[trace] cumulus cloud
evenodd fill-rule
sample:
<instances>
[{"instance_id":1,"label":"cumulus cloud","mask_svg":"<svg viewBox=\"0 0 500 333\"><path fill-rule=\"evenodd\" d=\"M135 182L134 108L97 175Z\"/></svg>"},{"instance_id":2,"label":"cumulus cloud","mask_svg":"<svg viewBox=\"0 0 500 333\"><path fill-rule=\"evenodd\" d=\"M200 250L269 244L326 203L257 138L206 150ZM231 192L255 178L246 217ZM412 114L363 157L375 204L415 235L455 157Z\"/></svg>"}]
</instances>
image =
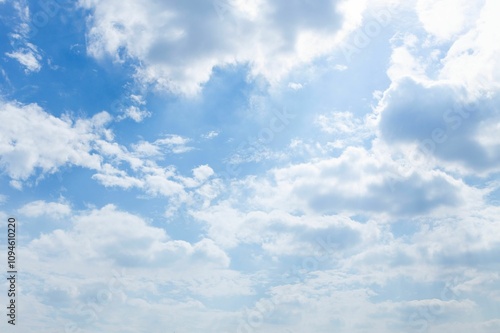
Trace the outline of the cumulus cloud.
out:
<instances>
[{"instance_id":1,"label":"cumulus cloud","mask_svg":"<svg viewBox=\"0 0 500 333\"><path fill-rule=\"evenodd\" d=\"M401 143L412 145L407 159L418 164L424 161L432 163L437 159L452 169L460 168L469 172L478 172L483 173L497 171L500 160L500 142L495 134L498 130L497 125L500 120L500 114L496 106L499 95L477 99L472 102L468 101L464 90L459 87L446 83L434 82L419 82L406 78L395 83L386 92L382 101L379 129L382 138L396 147Z\"/></svg>"},{"instance_id":2,"label":"cumulus cloud","mask_svg":"<svg viewBox=\"0 0 500 333\"><path fill-rule=\"evenodd\" d=\"M419 0L417 3L416 8L418 16L425 30L435 36L440 40L450 40L458 34L468 29L478 16L479 10L478 2L473 2L462 0L439 0L435 1L427 0ZM440 18L447 16L446 22Z\"/></svg>"},{"instance_id":3,"label":"cumulus cloud","mask_svg":"<svg viewBox=\"0 0 500 333\"><path fill-rule=\"evenodd\" d=\"M330 234L334 239L329 243L339 251L349 248L355 248L360 244L367 245L378 240L376 227L368 223L361 225L357 221L374 218L383 221L393 221L401 218L410 219L426 216L445 216L451 212L479 207L486 192L469 187L463 181L431 168L404 168L382 151L375 152L364 149L349 147L338 158L320 159L314 162L296 164L271 170L267 176L251 177L233 183L224 191L229 193L229 199L220 198L211 205L202 209L191 209L192 216L206 224L209 236L223 246L229 248L237 247L241 244L257 244L270 253L284 255L314 253L321 235Z\"/></svg>"},{"instance_id":4,"label":"cumulus cloud","mask_svg":"<svg viewBox=\"0 0 500 333\"><path fill-rule=\"evenodd\" d=\"M186 318L196 315L206 328L210 326L217 311L212 312L198 298L232 297L252 294L252 282L237 272L228 269L230 262L228 255L210 239L203 238L193 243L172 239L164 228L155 226L141 217L121 210L112 205L107 205L101 208L74 212L64 229L53 230L27 242L21 249L27 275L23 285L23 294L31 302L24 307L28 310L38 310L32 313L43 313L57 307L61 315L57 321L46 322L34 315L30 324L53 330L66 327L85 329L93 326L114 330L118 322L134 327L139 321L129 315L132 307L135 313L142 312L142 317L154 309L163 313L177 313L173 318L167 318L170 325L186 327Z\"/></svg>"},{"instance_id":5,"label":"cumulus cloud","mask_svg":"<svg viewBox=\"0 0 500 333\"><path fill-rule=\"evenodd\" d=\"M99 113L90 118L80 118L73 120L66 116L59 118L51 115L36 104L23 105L15 102L2 102L0 106L0 166L11 178L11 186L21 190L24 182L34 175L43 175L57 172L63 166L78 166L96 171L92 178L107 187L137 188L152 196L166 196L172 199L168 210L170 214L184 203L201 201L208 203L218 195L220 188L216 181L209 180L214 171L207 165L200 166L193 169L193 177L183 177L174 166L162 166L157 163L167 154L181 154L194 149L188 145L190 139L176 135L168 135L152 142L142 141L131 145L131 150L115 141L112 131L107 128L112 119L108 113L104 112ZM57 208L53 205L41 202L22 208L26 214L42 214L42 210L48 214L55 209L52 213L56 214Z\"/></svg>"},{"instance_id":6,"label":"cumulus cloud","mask_svg":"<svg viewBox=\"0 0 500 333\"><path fill-rule=\"evenodd\" d=\"M377 239L376 226L368 224L364 226L344 216L333 216L323 217L311 215L297 216L289 212L277 209L269 212L258 209L244 211L233 206L228 202L223 202L191 213L195 218L207 224L208 235L224 248L233 248L249 244L258 245L271 256L305 256L324 252L325 257L332 255L336 256L351 252L360 247L368 246Z\"/></svg>"},{"instance_id":7,"label":"cumulus cloud","mask_svg":"<svg viewBox=\"0 0 500 333\"><path fill-rule=\"evenodd\" d=\"M88 53L97 58L111 57L120 62L130 59L142 63L137 72L137 79L144 83L152 84L158 88L189 95L197 93L203 84L209 80L213 68L237 63L250 64L252 76L261 75L271 82L275 82L299 65L326 54L338 43L345 18L342 14L345 6L339 8L340 1L324 0L311 3L276 1L257 1L247 2L236 0L198 1L194 3L179 3L172 1L156 2L152 1L140 2L135 1L119 2L115 0L99 1L80 1L81 6L92 11L88 34Z\"/></svg>"},{"instance_id":8,"label":"cumulus cloud","mask_svg":"<svg viewBox=\"0 0 500 333\"><path fill-rule=\"evenodd\" d=\"M442 60L443 66L439 73L439 78L445 80L449 81L454 84L464 86L467 92L466 96L470 102L479 99L490 98L498 94L500 90L500 59L498 56L500 53L500 45L491 42L500 38L500 33L498 27L498 20L494 13L500 11L500 5L497 1L489 0L485 0L484 5L476 7L480 9L479 14L474 22L473 26L455 39Z\"/></svg>"},{"instance_id":9,"label":"cumulus cloud","mask_svg":"<svg viewBox=\"0 0 500 333\"><path fill-rule=\"evenodd\" d=\"M494 182L477 187L475 174L494 176L500 161L496 44L485 41L492 38L494 2L485 0L474 4L458 1L447 26L437 21L450 1L414 1L424 30L394 38L388 76L391 81L372 114L362 117L356 112L323 112L334 107L327 106L310 118L321 131L321 139L297 137L289 146L294 149L322 150L323 155L306 161L277 165L265 173L224 181L205 161L187 168L186 176L166 158L195 149L190 139L176 134L124 145L116 142L108 126L112 118L105 112L84 120L53 117L38 106L3 102L0 114L0 154L2 167L15 187L38 172L54 172L66 164L92 169L94 179L104 186L138 190L168 200L167 216L173 216L172 208L183 207L191 224L185 229L172 224L162 225L111 205L72 212L70 203L41 200L25 203L17 211L25 217L64 218L70 222L27 241L21 249L27 275L22 288L38 326L51 327L56 324L46 321L54 307L58 309L57 325L65 318L80 323L89 321L88 331L154 331L161 325L196 332L246 331L276 332L278 325L302 331L397 332L427 329L432 332L498 331L499 320L484 315L500 300L498 267L500 223L498 206L486 206L487 196L499 187ZM262 75L270 81L332 49L344 23L334 1L317 3L240 1L193 3L199 7L188 10L186 3L82 0L80 4L90 10L88 52L98 59L114 55L116 61L137 64L136 80L178 93L195 94L208 79L213 68L231 63L248 63L252 75ZM237 156L240 162L282 156L290 162L290 151L266 151ZM141 121L144 102L140 96L134 96L128 117ZM171 237L194 226L198 232L188 241ZM354 13L365 7L365 1L349 1ZM469 10L480 19L469 23L464 15ZM219 132L209 132L201 137L207 140L216 137ZM121 268L127 271L116 280L113 274ZM249 324L247 318L262 318L262 322ZM291 82L289 89L301 89L300 84ZM355 62L346 69L343 75L356 68ZM331 154L328 143L340 149Z\"/></svg>"},{"instance_id":10,"label":"cumulus cloud","mask_svg":"<svg viewBox=\"0 0 500 333\"><path fill-rule=\"evenodd\" d=\"M87 265L93 260L103 263L110 261L119 266L131 267L136 266L166 266L177 265L187 268L187 265L197 263L201 265L212 264L222 267L227 267L230 258L209 239L204 239L194 244L183 241L172 240L163 229L151 226L140 217L118 210L114 205L108 205L100 209L96 209L80 214L73 218L72 227L67 230L56 230L37 239L32 240L28 246L29 251L42 262L55 264L54 259L67 260L74 260Z\"/></svg>"},{"instance_id":11,"label":"cumulus cloud","mask_svg":"<svg viewBox=\"0 0 500 333\"><path fill-rule=\"evenodd\" d=\"M74 121L55 117L45 112L42 108L35 104L23 105L16 103L0 102L0 164L9 176L17 180L25 180L39 170L50 173L54 172L60 167L67 164L81 166L93 169L99 169L101 160L100 156L93 151L93 141L105 135L105 126L112 118L105 112L100 113L89 119L78 119Z\"/></svg>"},{"instance_id":12,"label":"cumulus cloud","mask_svg":"<svg viewBox=\"0 0 500 333\"><path fill-rule=\"evenodd\" d=\"M43 200L38 200L26 204L18 210L20 213L28 217L34 217L47 216L53 218L59 219L71 215L71 208L68 204L59 202L47 202Z\"/></svg>"},{"instance_id":13,"label":"cumulus cloud","mask_svg":"<svg viewBox=\"0 0 500 333\"><path fill-rule=\"evenodd\" d=\"M176 196L183 202L188 196L185 190L185 186L197 187L202 185L214 171L208 166L194 168L194 178L182 177L173 166L159 166L155 160L162 160L165 155L185 153L195 148L188 145L190 139L176 135L168 135L152 142L142 141L132 145L132 151L114 141L113 134L107 127L112 120L111 116L105 112L99 113L90 118L80 118L73 120L66 115L60 118L51 115L36 104L23 105L15 102L1 102L0 107L0 166L11 178L11 186L22 190L23 182L32 176L56 172L63 166L79 166L96 171L92 178L107 186L116 186L124 188L138 187L153 195ZM119 164L126 162L130 169Z\"/></svg>"},{"instance_id":14,"label":"cumulus cloud","mask_svg":"<svg viewBox=\"0 0 500 333\"><path fill-rule=\"evenodd\" d=\"M167 216L171 216L183 204L193 205L202 204L208 204L220 194L222 187L219 179L210 179L214 172L207 164L192 169L193 177L183 177L174 166L160 166L153 160L148 158L160 155L156 146L146 147L140 143L142 154L137 155L137 151L132 153L122 146L115 144L105 144L109 146L103 150L105 156L115 158L111 163L104 163L100 169L91 177L107 187L134 188L140 189L150 196L161 196L169 198L169 204L166 211ZM114 166L121 162L127 162L133 171L126 171L126 168ZM145 154L147 148L149 153Z\"/></svg>"},{"instance_id":15,"label":"cumulus cloud","mask_svg":"<svg viewBox=\"0 0 500 333\"><path fill-rule=\"evenodd\" d=\"M344 212L358 213L369 212L375 213L406 214L426 214L439 207L443 206L453 207L461 203L464 199L464 192L460 194L467 187L459 180L453 179L445 173L414 169L403 172L399 166L381 152L368 151L363 148L355 148L349 147L337 158L326 159L315 162L303 163L273 170L269 180L255 183L252 187L261 194L258 200L261 204L278 207L291 207L306 212L313 212L327 214L334 214Z\"/></svg>"},{"instance_id":16,"label":"cumulus cloud","mask_svg":"<svg viewBox=\"0 0 500 333\"><path fill-rule=\"evenodd\" d=\"M419 37L408 35L404 37L402 45L394 45L388 73L393 82L386 91L378 106L380 136L399 151L403 145L409 162L418 164L423 161L429 164L442 166L449 170L471 173L491 174L498 171L498 165L500 161L500 142L497 135L500 114L496 106L500 95L500 67L499 58L500 50L496 44L490 42L499 38L496 19L490 14L498 8L498 2L486 0L478 3L460 2L449 14L456 25L446 25L451 31L443 31L444 25L430 17L420 17L429 36L440 37L433 43L419 44ZM417 10L438 15L446 8L447 0L434 2L418 1ZM463 27L461 23L469 14L477 18ZM443 54L442 45L447 40L451 45ZM431 55L424 58L423 54ZM442 65L436 66L439 61Z\"/></svg>"}]
</instances>

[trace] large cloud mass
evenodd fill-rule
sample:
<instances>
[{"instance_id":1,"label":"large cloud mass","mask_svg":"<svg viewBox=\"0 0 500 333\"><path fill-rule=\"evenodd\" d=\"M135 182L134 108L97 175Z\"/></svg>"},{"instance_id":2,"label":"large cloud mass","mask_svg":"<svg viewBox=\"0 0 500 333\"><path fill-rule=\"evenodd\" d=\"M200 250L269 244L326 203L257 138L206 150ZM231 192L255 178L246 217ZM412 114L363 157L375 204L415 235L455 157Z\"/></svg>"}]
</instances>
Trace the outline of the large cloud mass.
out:
<instances>
[{"instance_id":1,"label":"large cloud mass","mask_svg":"<svg viewBox=\"0 0 500 333\"><path fill-rule=\"evenodd\" d=\"M323 0L314 2L292 1L251 1L227 0L185 2L173 1L120 1L116 0L96 1L81 1L82 6L93 11L89 23L88 52L97 58L111 56L117 61L133 60L138 63L137 76L140 81L153 84L158 87L186 94L194 94L209 78L214 67L237 63L250 64L252 75L262 75L272 83L293 68L328 52L333 47L344 20L338 7L339 0Z\"/></svg>"}]
</instances>

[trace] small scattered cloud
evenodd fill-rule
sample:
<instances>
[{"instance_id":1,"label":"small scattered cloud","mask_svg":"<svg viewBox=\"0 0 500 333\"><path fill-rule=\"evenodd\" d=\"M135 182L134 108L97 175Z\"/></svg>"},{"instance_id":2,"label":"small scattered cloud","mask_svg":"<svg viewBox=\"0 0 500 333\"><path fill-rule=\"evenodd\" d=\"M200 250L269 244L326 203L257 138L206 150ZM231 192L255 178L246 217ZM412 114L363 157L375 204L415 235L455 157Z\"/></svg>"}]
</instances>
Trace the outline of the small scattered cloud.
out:
<instances>
[{"instance_id":1,"label":"small scattered cloud","mask_svg":"<svg viewBox=\"0 0 500 333\"><path fill-rule=\"evenodd\" d=\"M314 124L319 127L321 131L330 135L333 141L329 141L326 145L326 148L330 147L338 149L344 148L350 145L361 145L369 139L375 137L375 133L376 131L374 115L373 114L369 114L363 118L357 117L351 112L347 111L334 111L332 112L318 115L315 119Z\"/></svg>"},{"instance_id":2,"label":"small scattered cloud","mask_svg":"<svg viewBox=\"0 0 500 333\"><path fill-rule=\"evenodd\" d=\"M291 81L288 85L289 88L293 90L299 90L303 88L303 85L300 83L292 82Z\"/></svg>"},{"instance_id":3,"label":"small scattered cloud","mask_svg":"<svg viewBox=\"0 0 500 333\"><path fill-rule=\"evenodd\" d=\"M132 146L134 152L139 156L164 156L169 153L180 154L188 152L195 148L188 145L191 140L187 138L177 135L168 135L161 139L158 139L153 142L142 141L133 145Z\"/></svg>"},{"instance_id":4,"label":"small scattered cloud","mask_svg":"<svg viewBox=\"0 0 500 333\"><path fill-rule=\"evenodd\" d=\"M160 146L165 147L175 154L179 154L188 152L194 149L194 148L187 145L191 140L187 138L177 135L169 135L165 137L166 138L156 140L155 143Z\"/></svg>"},{"instance_id":5,"label":"small scattered cloud","mask_svg":"<svg viewBox=\"0 0 500 333\"><path fill-rule=\"evenodd\" d=\"M210 140L216 137L220 134L218 131L210 131L210 132L203 134L202 137L203 139Z\"/></svg>"},{"instance_id":6,"label":"small scattered cloud","mask_svg":"<svg viewBox=\"0 0 500 333\"><path fill-rule=\"evenodd\" d=\"M41 70L42 66L41 64L42 58L41 52L38 50L37 46L30 42L29 36L32 27L31 22L31 14L29 4L25 1L13 2L13 7L16 13L19 23L13 27L13 32L9 35L11 43L14 49L10 52L6 52L5 55L19 62L24 68L26 74L38 72Z\"/></svg>"},{"instance_id":7,"label":"small scattered cloud","mask_svg":"<svg viewBox=\"0 0 500 333\"><path fill-rule=\"evenodd\" d=\"M33 44L28 44L29 48L20 49L13 52L7 52L6 55L11 58L17 60L21 65L25 67L25 73L38 72L42 67L40 63L41 57L36 48Z\"/></svg>"},{"instance_id":8,"label":"small scattered cloud","mask_svg":"<svg viewBox=\"0 0 500 333\"><path fill-rule=\"evenodd\" d=\"M117 120L122 120L128 118L132 119L136 122L141 122L146 118L151 116L151 112L144 110L143 110L139 107L133 105L128 107L124 110L124 111L123 115L119 116Z\"/></svg>"}]
</instances>

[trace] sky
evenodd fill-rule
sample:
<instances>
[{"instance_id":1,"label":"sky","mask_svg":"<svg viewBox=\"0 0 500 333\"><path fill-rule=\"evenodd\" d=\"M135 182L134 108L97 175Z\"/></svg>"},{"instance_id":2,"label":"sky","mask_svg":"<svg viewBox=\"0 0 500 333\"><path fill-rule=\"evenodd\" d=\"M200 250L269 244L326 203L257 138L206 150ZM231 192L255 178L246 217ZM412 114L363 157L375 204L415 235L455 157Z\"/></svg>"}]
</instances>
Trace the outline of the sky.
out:
<instances>
[{"instance_id":1,"label":"sky","mask_svg":"<svg viewBox=\"0 0 500 333\"><path fill-rule=\"evenodd\" d=\"M7 267L7 219L17 219L17 326L6 323L8 279L0 283L1 331L52 333L117 332L238 333L293 333L500 332L500 2L496 0L161 0L0 0L0 204L2 267Z\"/></svg>"}]
</instances>

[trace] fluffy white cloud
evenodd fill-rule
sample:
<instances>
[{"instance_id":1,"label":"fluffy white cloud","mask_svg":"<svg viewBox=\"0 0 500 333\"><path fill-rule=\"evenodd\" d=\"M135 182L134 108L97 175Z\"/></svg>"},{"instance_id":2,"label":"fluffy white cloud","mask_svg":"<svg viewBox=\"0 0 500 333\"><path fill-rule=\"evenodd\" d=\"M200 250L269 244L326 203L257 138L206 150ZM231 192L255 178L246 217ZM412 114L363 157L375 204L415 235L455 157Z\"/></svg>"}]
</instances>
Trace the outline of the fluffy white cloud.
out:
<instances>
[{"instance_id":1,"label":"fluffy white cloud","mask_svg":"<svg viewBox=\"0 0 500 333\"><path fill-rule=\"evenodd\" d=\"M152 196L161 196L169 198L169 204L166 210L166 215L171 216L181 205L186 204L192 206L202 205L206 206L220 194L223 187L219 179L211 179L214 173L213 169L206 165L199 166L192 169L193 177L188 177L182 176L175 167L171 166L164 167L159 165L154 161L146 158L140 159L141 155L137 156L137 151L133 153L128 152L125 147L114 144L107 144L106 153L117 159L111 163L104 163L101 168L92 178L98 181L106 187L137 188ZM133 172L128 172L124 170L123 166L119 167L114 166L113 164L119 165L123 161L128 162ZM154 157L161 154L157 151L157 146L151 146L150 154ZM146 147L144 142L138 145L144 155Z\"/></svg>"},{"instance_id":2,"label":"fluffy white cloud","mask_svg":"<svg viewBox=\"0 0 500 333\"><path fill-rule=\"evenodd\" d=\"M483 1L449 0L418 0L416 7L418 16L423 25L424 29L441 40L449 40L470 27L477 18L480 7L478 5ZM441 19L444 17L448 18L445 20Z\"/></svg>"},{"instance_id":3,"label":"fluffy white cloud","mask_svg":"<svg viewBox=\"0 0 500 333\"><path fill-rule=\"evenodd\" d=\"M142 141L138 143L133 145L133 149L135 153L139 156L145 157L156 156L162 156L169 152L176 154L181 154L193 150L194 148L187 145L190 141L189 139L178 135L169 135L164 138L160 139L153 142Z\"/></svg>"},{"instance_id":4,"label":"fluffy white cloud","mask_svg":"<svg viewBox=\"0 0 500 333\"><path fill-rule=\"evenodd\" d=\"M388 74L393 82L381 99L377 110L380 114L379 128L381 137L397 151L402 152L410 163L436 165L453 172L490 174L498 171L500 159L500 141L497 136L500 114L496 106L500 97L500 49L497 44L490 42L500 38L497 18L490 13L499 11L498 2L485 0L480 2L459 2L448 15L457 26L445 24L451 31L443 31L444 26L441 21L433 19L433 15L438 15L448 8L446 0L434 2L419 1L418 8L429 36L439 36L438 41L421 43L424 38L406 34L402 39L402 45L394 45ZM451 44L447 49L442 46L445 41ZM466 17L468 21L466 25L460 24ZM434 13L427 17L427 11ZM471 21L470 15L476 18Z\"/></svg>"},{"instance_id":5,"label":"fluffy white cloud","mask_svg":"<svg viewBox=\"0 0 500 333\"><path fill-rule=\"evenodd\" d=\"M303 163L273 170L268 180L258 180L249 182L250 187L259 194L254 200L265 207L286 207L301 212L310 212L326 214L347 213L369 213L418 215L428 213L439 207L454 207L465 200L465 194L470 195L469 190L462 182L442 172L415 168L404 169L381 150L371 150L349 147L337 158L326 159L315 162Z\"/></svg>"},{"instance_id":6,"label":"fluffy white cloud","mask_svg":"<svg viewBox=\"0 0 500 333\"><path fill-rule=\"evenodd\" d=\"M485 0L484 5L480 7L480 14L472 27L454 40L446 55L442 61L443 65L438 78L449 81L456 85L464 86L467 93L466 97L471 101L484 98L490 98L500 92L500 47L497 43L491 42L500 39L500 30L497 16L494 14L500 10L500 2L492 0Z\"/></svg>"},{"instance_id":7,"label":"fluffy white cloud","mask_svg":"<svg viewBox=\"0 0 500 333\"><path fill-rule=\"evenodd\" d=\"M92 11L88 34L88 53L97 58L109 56L120 62L130 59L140 62L137 72L137 78L144 83L152 84L158 88L185 94L195 94L209 78L214 67L237 63L250 64L252 76L263 75L269 82L276 82L294 68L332 50L345 33L342 29L353 29L356 24L351 21L351 16L344 17L343 13L363 10L364 6L358 2L356 6L348 6L337 0L323 0L312 3L288 2L280 0L266 2L258 0L249 2L234 0L198 1L194 3L180 3L173 1L156 2L152 1L140 2L132 0L126 2L114 0L101 1L81 0L81 6Z\"/></svg>"},{"instance_id":8,"label":"fluffy white cloud","mask_svg":"<svg viewBox=\"0 0 500 333\"><path fill-rule=\"evenodd\" d=\"M0 102L0 165L10 177L20 180L25 180L39 170L50 173L55 171L60 167L67 164L81 166L93 169L99 169L101 160L100 156L93 151L93 142L106 134L104 126L112 119L106 112L100 113L89 119L78 119L74 121L68 118L57 118L47 113L36 104L23 105L16 103L10 103Z\"/></svg>"},{"instance_id":9,"label":"fluffy white cloud","mask_svg":"<svg viewBox=\"0 0 500 333\"><path fill-rule=\"evenodd\" d=\"M32 240L27 247L31 260L38 260L45 265L55 266L66 260L71 260L77 265L90 265L93 261L97 264L113 263L113 265L128 267L142 266L169 267L182 267L187 268L190 264L213 265L226 268L229 264L229 257L209 239L204 239L194 244L183 241L171 240L164 230L150 225L140 217L118 210L114 205L108 205L100 209L96 209L80 214L73 218L73 226L67 230L55 230L51 233L42 235L37 239ZM67 267L69 273L75 267ZM76 270L82 273L81 269Z\"/></svg>"},{"instance_id":10,"label":"fluffy white cloud","mask_svg":"<svg viewBox=\"0 0 500 333\"><path fill-rule=\"evenodd\" d=\"M497 171L500 160L500 141L495 134L498 130L497 125L500 120L500 114L496 105L500 95L486 97L469 102L461 87L438 82L416 82L412 79L407 78L393 84L386 92L381 102L381 110L379 126L381 136L397 150L399 145L404 144L406 148L406 157L409 162L418 165L433 164L437 163L443 165L451 170L461 170L465 172L472 172L489 173Z\"/></svg>"},{"instance_id":11,"label":"fluffy white cloud","mask_svg":"<svg viewBox=\"0 0 500 333\"><path fill-rule=\"evenodd\" d=\"M51 331L75 328L86 330L98 327L112 331L119 327L121 331L127 331L125 327L148 327L154 331L158 321L150 327L142 320L154 311L173 314L162 319L172 327L192 327L185 321L194 322L205 327L210 327L222 313L207 307L200 299L225 300L229 297L253 294L253 281L239 273L228 269L230 262L228 255L210 239L203 238L193 243L171 239L164 228L154 226L139 216L118 210L113 204L97 209L73 212L65 229L54 230L29 241L19 251L23 258L26 275L22 286L24 298L31 300L18 310L33 312L32 320L19 325L40 325L37 329ZM58 312L58 317L46 322L43 315L56 308Z\"/></svg>"},{"instance_id":12,"label":"fluffy white cloud","mask_svg":"<svg viewBox=\"0 0 500 333\"><path fill-rule=\"evenodd\" d=\"M151 113L145 110L143 110L136 106L132 105L125 109L124 114L123 116L118 119L122 119L129 118L137 122L140 122L151 115Z\"/></svg>"},{"instance_id":13,"label":"fluffy white cloud","mask_svg":"<svg viewBox=\"0 0 500 333\"><path fill-rule=\"evenodd\" d=\"M202 138L208 140L212 139L216 137L220 134L218 131L211 131L207 133L202 135Z\"/></svg>"},{"instance_id":14,"label":"fluffy white cloud","mask_svg":"<svg viewBox=\"0 0 500 333\"><path fill-rule=\"evenodd\" d=\"M323 250L322 246L334 248L340 253L357 247L364 243L366 245L377 238L377 233L374 226L362 226L356 222L344 216L335 216L323 217L311 215L297 216L290 212L279 210L265 211L256 207L252 210L237 209L237 205L231 206L230 202L226 201L197 211L192 211L193 216L208 225L208 235L224 248L233 248L243 244L256 244L272 255L309 255Z\"/></svg>"},{"instance_id":15,"label":"fluffy white cloud","mask_svg":"<svg viewBox=\"0 0 500 333\"><path fill-rule=\"evenodd\" d=\"M18 210L20 213L28 217L35 217L46 216L58 219L71 215L71 208L68 204L59 202L46 202L42 200L38 200L26 204Z\"/></svg>"},{"instance_id":16,"label":"fluffy white cloud","mask_svg":"<svg viewBox=\"0 0 500 333\"><path fill-rule=\"evenodd\" d=\"M422 37L422 30L392 38L392 56L387 74L392 82L382 95L373 114L356 116L360 112L331 112L309 117L321 131L317 137L296 137L285 151L238 152L237 160L281 159L288 162L261 174L223 181L205 161L183 173L166 158L195 149L191 140L175 134L125 145L115 141L108 125L112 118L104 112L88 119L55 118L37 106L3 103L0 113L0 156L3 169L15 187L38 172L54 172L64 165L76 165L91 169L96 180L105 186L139 190L168 202L167 215L178 217L187 211L182 228L177 223L162 225L108 205L98 209L71 212L70 203L41 201L28 202L17 210L26 220L65 217L68 222L25 241L20 249L24 268L22 313L33 313L28 331L60 332L69 321L88 332L114 332L157 331L159 326L191 332L279 331L352 332L496 332L499 325L493 305L500 302L500 276L498 271L500 212L487 198L499 185L470 175L494 176L500 162L498 132L497 45L486 40L496 38L493 1L466 3L458 0L448 26L440 23L447 0L431 1L413 1L427 36ZM248 63L252 75L262 75L271 81L333 48L346 25L359 25L367 1L342 2L351 12L349 22L334 21L341 16L328 11L336 2L239 1L190 3L198 7L188 10L186 2L80 1L90 11L88 51L96 57L116 56L116 60L138 62L137 80L190 95L209 79L212 67L232 63ZM144 102L140 96L131 96L128 117L141 121ZM313 157L299 163L289 157L302 149ZM468 22L463 14L470 10L480 20ZM189 241L171 238L169 234L189 237ZM218 134L211 131L201 138L209 140ZM413 153L421 147L427 159ZM307 82L293 77L283 82ZM357 68L354 62L342 75ZM300 91L306 95L310 81ZM323 104L320 112L334 108Z\"/></svg>"},{"instance_id":17,"label":"fluffy white cloud","mask_svg":"<svg viewBox=\"0 0 500 333\"><path fill-rule=\"evenodd\" d=\"M207 164L193 169L193 177L182 177L174 166L161 166L155 163L169 153L180 154L192 150L189 139L176 135L168 135L151 143L142 141L132 145L132 151L114 141L113 134L106 126L113 120L107 112L101 112L88 119L83 118L72 120L67 115L60 118L52 116L36 104L24 105L12 102L1 102L0 107L0 166L12 178L11 185L21 191L23 182L35 174L54 173L64 166L78 166L96 170L92 178L107 186L115 186L125 188L139 188L151 195L155 195L174 197L171 208L200 196L200 192L186 193L188 188L204 192L204 200L212 200L217 194L218 190L207 181L214 172ZM27 214L37 207L33 206L23 209ZM45 207L45 203L39 202L39 208ZM204 191L198 188L205 184Z\"/></svg>"}]
</instances>

